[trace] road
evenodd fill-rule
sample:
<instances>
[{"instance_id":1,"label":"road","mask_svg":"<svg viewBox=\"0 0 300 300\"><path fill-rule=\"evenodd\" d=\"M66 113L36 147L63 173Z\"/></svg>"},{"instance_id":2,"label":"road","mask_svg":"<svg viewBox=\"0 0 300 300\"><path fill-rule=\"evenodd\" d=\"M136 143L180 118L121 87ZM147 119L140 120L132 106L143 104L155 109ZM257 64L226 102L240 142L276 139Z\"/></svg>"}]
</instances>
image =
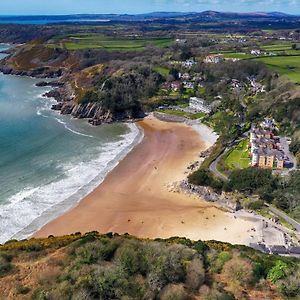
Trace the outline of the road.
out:
<instances>
[{"instance_id":1,"label":"road","mask_svg":"<svg viewBox=\"0 0 300 300\"><path fill-rule=\"evenodd\" d=\"M247 131L230 143L228 145L226 149L213 161L209 167L209 170L217 177L223 180L227 181L228 179L228 177L224 174L218 171L217 166L219 162L223 155L227 153L232 147L238 144L242 140L245 138L247 138L250 131Z\"/></svg>"},{"instance_id":2,"label":"road","mask_svg":"<svg viewBox=\"0 0 300 300\"><path fill-rule=\"evenodd\" d=\"M289 150L289 144L286 137L280 137L280 142L284 152L289 159L290 161L293 165L289 170L290 171L296 170L297 168L297 161L295 157Z\"/></svg>"},{"instance_id":3,"label":"road","mask_svg":"<svg viewBox=\"0 0 300 300\"><path fill-rule=\"evenodd\" d=\"M210 171L216 176L221 179L227 181L228 179L229 178L222 173L217 170L217 166L219 162L223 155L224 152L225 154L228 150L229 149L225 149L225 151L220 155L218 157L215 161L213 161L209 167Z\"/></svg>"},{"instance_id":4,"label":"road","mask_svg":"<svg viewBox=\"0 0 300 300\"><path fill-rule=\"evenodd\" d=\"M299 223L280 210L274 207L269 205L270 204L266 204L270 210L271 211L276 215L282 218L291 225L299 232L300 232L300 223Z\"/></svg>"}]
</instances>

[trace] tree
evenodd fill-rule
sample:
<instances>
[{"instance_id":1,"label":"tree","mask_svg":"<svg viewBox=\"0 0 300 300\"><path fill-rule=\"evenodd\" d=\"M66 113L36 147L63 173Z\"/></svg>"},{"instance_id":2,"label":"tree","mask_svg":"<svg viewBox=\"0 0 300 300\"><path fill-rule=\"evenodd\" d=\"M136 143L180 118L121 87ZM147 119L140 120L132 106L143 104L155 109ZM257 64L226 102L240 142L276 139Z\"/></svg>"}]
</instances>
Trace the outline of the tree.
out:
<instances>
[{"instance_id":1,"label":"tree","mask_svg":"<svg viewBox=\"0 0 300 300\"><path fill-rule=\"evenodd\" d=\"M227 262L226 262L223 268L222 274L227 281L228 282L233 284L237 286L241 286L245 287L252 283L254 274L252 264L247 260L236 256Z\"/></svg>"}]
</instances>

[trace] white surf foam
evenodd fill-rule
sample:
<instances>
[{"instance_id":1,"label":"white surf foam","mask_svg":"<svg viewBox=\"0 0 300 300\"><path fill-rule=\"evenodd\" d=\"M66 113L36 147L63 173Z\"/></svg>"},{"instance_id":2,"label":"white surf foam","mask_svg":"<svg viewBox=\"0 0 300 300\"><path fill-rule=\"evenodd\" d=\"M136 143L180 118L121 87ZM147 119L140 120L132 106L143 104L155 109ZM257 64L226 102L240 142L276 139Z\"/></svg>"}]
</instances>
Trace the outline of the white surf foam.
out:
<instances>
[{"instance_id":1,"label":"white surf foam","mask_svg":"<svg viewBox=\"0 0 300 300\"><path fill-rule=\"evenodd\" d=\"M81 162L74 164L68 164L64 165L64 176L54 181L37 188L37 187L28 188L11 197L6 205L1 206L0 217L0 244L12 238L25 238L31 235L37 230L51 220L62 214L72 207L86 195L92 191L103 181L105 177L127 154L135 145L141 141L142 137L141 131L133 124L128 124L130 132L122 137L120 141L107 144L99 150L99 156L89 161Z\"/></svg>"}]
</instances>

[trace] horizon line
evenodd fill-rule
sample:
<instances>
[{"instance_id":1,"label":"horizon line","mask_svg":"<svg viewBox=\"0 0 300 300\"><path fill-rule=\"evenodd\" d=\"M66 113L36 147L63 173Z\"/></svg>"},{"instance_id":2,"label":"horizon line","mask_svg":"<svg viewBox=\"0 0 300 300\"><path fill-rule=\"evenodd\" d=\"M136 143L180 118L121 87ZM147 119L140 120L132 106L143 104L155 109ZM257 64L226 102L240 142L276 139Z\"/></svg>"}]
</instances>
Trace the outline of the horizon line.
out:
<instances>
[{"instance_id":1,"label":"horizon line","mask_svg":"<svg viewBox=\"0 0 300 300\"><path fill-rule=\"evenodd\" d=\"M39 17L46 16L44 17L59 16L75 16L86 15L90 16L105 15L113 15L118 16L127 15L131 16L148 15L160 13L172 13L177 14L175 13L190 14L194 14L208 12L224 13L241 14L266 14L277 13L289 16L297 16L297 15L280 11L276 11L272 10L268 11L233 11L211 10L204 10L202 11L157 11L138 13L131 13L127 12L121 13L77 13L55 14L0 14L0 17Z\"/></svg>"}]
</instances>

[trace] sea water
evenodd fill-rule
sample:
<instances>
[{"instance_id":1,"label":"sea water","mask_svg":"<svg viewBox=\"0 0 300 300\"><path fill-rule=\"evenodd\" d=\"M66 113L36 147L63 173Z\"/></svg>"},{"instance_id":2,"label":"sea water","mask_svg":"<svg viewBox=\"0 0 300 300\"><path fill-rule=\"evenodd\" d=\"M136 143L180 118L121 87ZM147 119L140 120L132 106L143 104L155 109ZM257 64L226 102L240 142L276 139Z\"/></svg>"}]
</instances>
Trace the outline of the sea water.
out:
<instances>
[{"instance_id":1,"label":"sea water","mask_svg":"<svg viewBox=\"0 0 300 300\"><path fill-rule=\"evenodd\" d=\"M46 223L69 209L101 183L106 175L133 147L142 138L138 129L134 124L127 125L123 124L104 125L96 127L90 126L86 120L79 120L73 119L69 116L63 116L49 108L56 101L41 96L49 89L36 87L37 79L0 74L0 244L12 238L26 238Z\"/></svg>"}]
</instances>

